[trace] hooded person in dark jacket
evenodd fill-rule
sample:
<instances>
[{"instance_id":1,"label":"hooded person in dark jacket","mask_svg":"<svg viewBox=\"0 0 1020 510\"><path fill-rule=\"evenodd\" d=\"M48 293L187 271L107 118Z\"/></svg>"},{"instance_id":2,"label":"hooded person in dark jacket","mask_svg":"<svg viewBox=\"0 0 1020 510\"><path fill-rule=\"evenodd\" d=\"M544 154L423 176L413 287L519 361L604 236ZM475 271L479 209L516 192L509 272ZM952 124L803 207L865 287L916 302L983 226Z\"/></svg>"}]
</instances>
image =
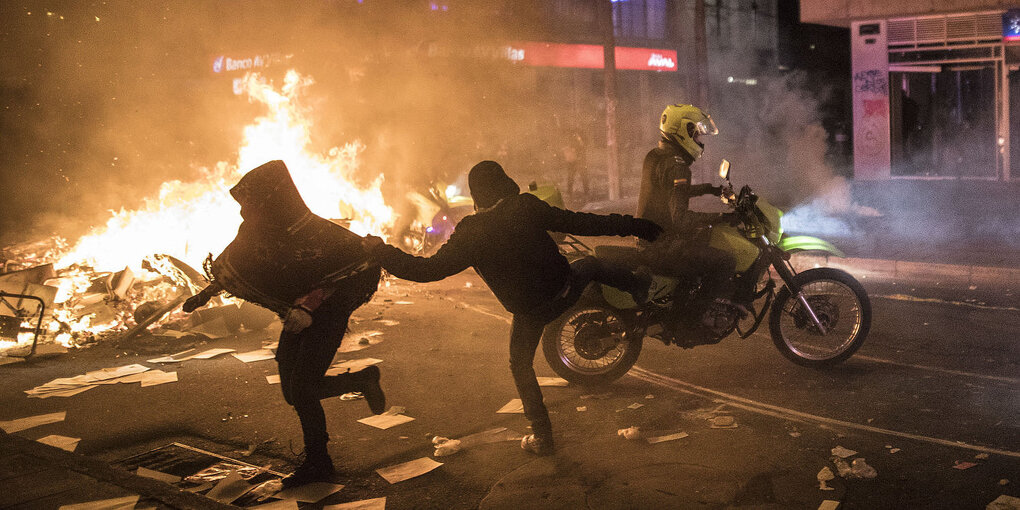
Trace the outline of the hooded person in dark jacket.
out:
<instances>
[{"instance_id":1,"label":"hooded person in dark jacket","mask_svg":"<svg viewBox=\"0 0 1020 510\"><path fill-rule=\"evenodd\" d=\"M573 305L590 281L598 281L631 292L640 302L647 294L649 281L624 269L609 265L593 257L587 257L570 264L547 232L560 232L581 235L634 235L650 241L657 237L662 228L650 221L616 214L600 215L574 212L552 207L532 194L524 193L496 161L481 161L469 172L469 187L477 212L462 219L447 242L433 256L426 258L409 255L372 237L366 238L365 246L387 271L400 278L422 282L436 281L473 267L505 308L513 314L510 337L510 366L515 383L534 433L524 438L521 448L542 455L554 452L551 422L532 365L544 326Z\"/></svg>"},{"instance_id":2,"label":"hooded person in dark jacket","mask_svg":"<svg viewBox=\"0 0 1020 510\"><path fill-rule=\"evenodd\" d=\"M315 215L306 207L283 161L272 161L248 172L229 192L241 206L242 223L235 238L212 263L213 284L185 302L184 311L190 312L203 305L215 294L225 291L276 312L285 321L276 354L284 399L297 411L303 434L305 460L283 483L288 487L316 481L331 481L335 469L327 450L328 434L321 399L356 391L362 392L373 413L378 414L385 410L385 398L379 383L379 367L372 366L358 372L329 376L325 375L340 344L352 312L370 299L376 290L380 277L380 266L370 261L362 246L362 238L346 229Z\"/></svg>"}]
</instances>

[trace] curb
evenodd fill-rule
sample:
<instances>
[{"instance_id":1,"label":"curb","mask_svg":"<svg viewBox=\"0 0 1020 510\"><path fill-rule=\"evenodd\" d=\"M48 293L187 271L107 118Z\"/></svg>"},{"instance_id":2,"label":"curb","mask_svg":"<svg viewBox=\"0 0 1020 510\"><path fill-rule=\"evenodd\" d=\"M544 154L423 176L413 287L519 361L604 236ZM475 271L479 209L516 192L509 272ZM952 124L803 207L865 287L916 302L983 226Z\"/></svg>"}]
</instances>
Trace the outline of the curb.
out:
<instances>
[{"instance_id":1,"label":"curb","mask_svg":"<svg viewBox=\"0 0 1020 510\"><path fill-rule=\"evenodd\" d=\"M881 259L853 258L840 258L827 255L817 255L795 254L790 261L798 271L816 267L833 267L846 270L862 277L891 278L907 278L922 282L943 283L966 285L984 285L995 284L1020 285L1020 269L971 265L916 262Z\"/></svg>"}]
</instances>

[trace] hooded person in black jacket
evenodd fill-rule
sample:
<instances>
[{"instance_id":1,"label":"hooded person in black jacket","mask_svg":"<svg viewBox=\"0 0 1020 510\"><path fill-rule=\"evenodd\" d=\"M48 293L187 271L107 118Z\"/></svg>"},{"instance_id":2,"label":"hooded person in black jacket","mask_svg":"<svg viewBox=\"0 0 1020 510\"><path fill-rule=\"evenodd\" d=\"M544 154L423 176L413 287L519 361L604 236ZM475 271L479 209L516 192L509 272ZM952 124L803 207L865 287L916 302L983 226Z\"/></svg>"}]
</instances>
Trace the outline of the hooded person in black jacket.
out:
<instances>
[{"instance_id":1,"label":"hooded person in black jacket","mask_svg":"<svg viewBox=\"0 0 1020 510\"><path fill-rule=\"evenodd\" d=\"M211 264L213 283L185 302L183 311L190 312L203 305L219 292L225 291L276 312L285 321L276 353L284 399L296 410L303 433L305 460L283 483L285 487L332 480L334 467L327 450L328 436L325 415L320 400L354 391L362 392L373 413L378 414L385 410L385 397L379 384L380 370L374 366L356 372L329 376L325 375L340 344L352 312L372 297L380 280L380 268L365 253L360 236L311 212L302 199L284 163L278 160L269 162L248 172L229 192L241 206L242 223L235 238Z\"/></svg>"},{"instance_id":2,"label":"hooded person in black jacket","mask_svg":"<svg viewBox=\"0 0 1020 510\"><path fill-rule=\"evenodd\" d=\"M531 421L533 433L522 440L522 448L536 454L547 455L554 451L551 422L532 365L544 326L573 305L591 280L601 282L629 292L640 302L647 296L649 280L625 269L607 264L593 257L587 257L569 264L547 232L560 232L581 235L634 235L652 242L663 230L652 221L615 214L603 215L573 212L553 207L531 194L524 193L496 161L481 161L469 172L469 187L477 212L462 219L447 242L433 256L426 258L409 255L372 237L366 238L365 246L386 270L398 277L419 282L437 281L473 266L504 307L513 314L510 337L510 367L527 418Z\"/></svg>"}]
</instances>

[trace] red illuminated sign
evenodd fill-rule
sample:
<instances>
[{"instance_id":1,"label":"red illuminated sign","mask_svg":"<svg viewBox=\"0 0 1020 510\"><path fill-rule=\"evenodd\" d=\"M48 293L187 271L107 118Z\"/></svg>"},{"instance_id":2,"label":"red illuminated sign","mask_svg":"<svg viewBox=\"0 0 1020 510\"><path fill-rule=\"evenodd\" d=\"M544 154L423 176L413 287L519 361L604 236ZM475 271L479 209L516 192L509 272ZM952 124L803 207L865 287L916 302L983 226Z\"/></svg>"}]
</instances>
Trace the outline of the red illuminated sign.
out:
<instances>
[{"instance_id":1,"label":"red illuminated sign","mask_svg":"<svg viewBox=\"0 0 1020 510\"><path fill-rule=\"evenodd\" d=\"M508 55L511 60L531 66L600 69L604 67L603 47L599 45L528 42L511 45ZM624 47L615 47L616 69L632 70L677 71L677 50Z\"/></svg>"}]
</instances>

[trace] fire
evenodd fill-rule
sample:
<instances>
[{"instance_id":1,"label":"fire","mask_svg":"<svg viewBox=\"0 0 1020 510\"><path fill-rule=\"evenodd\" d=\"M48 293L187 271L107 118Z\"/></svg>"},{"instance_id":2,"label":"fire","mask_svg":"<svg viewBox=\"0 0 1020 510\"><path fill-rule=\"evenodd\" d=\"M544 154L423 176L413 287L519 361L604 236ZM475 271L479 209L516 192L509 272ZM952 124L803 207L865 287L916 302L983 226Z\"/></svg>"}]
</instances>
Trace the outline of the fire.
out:
<instances>
[{"instance_id":1,"label":"fire","mask_svg":"<svg viewBox=\"0 0 1020 510\"><path fill-rule=\"evenodd\" d=\"M172 181L163 184L156 195L146 199L141 209L113 211L106 224L77 240L69 250L62 239L54 239L40 245L30 256L33 266L53 261L58 277L45 282L56 290L43 336L65 346L77 345L107 331L121 331L132 323L131 315L142 302L169 303L181 295L199 290L167 276L173 269L171 263L153 256L165 253L199 269L208 254L218 255L234 237L241 222L239 205L230 197L229 190L246 172L272 159L284 160L304 200L313 212L325 218L342 219L354 233L385 236L395 220L395 213L385 202L380 189L382 175L362 186L354 178L359 166L359 154L364 148L357 140L316 155L310 148L312 124L299 101L313 80L291 69L278 89L257 74L246 75L243 86L249 100L264 105L268 112L243 129L243 140L235 163L220 162L202 169L202 178L192 182ZM147 283L132 287L131 302L114 298L111 288L103 288L102 277L129 268L131 280ZM31 345L33 333L20 333L16 342L0 339L0 351L18 345Z\"/></svg>"},{"instance_id":2,"label":"fire","mask_svg":"<svg viewBox=\"0 0 1020 510\"><path fill-rule=\"evenodd\" d=\"M221 162L203 170L204 178L193 182L170 181L162 185L157 196L146 199L141 209L115 211L104 226L81 238L55 265L59 269L78 264L92 267L99 271L115 271L128 267L139 273L141 261L148 255L158 253L171 255L195 267L199 267L208 253L218 254L234 236L241 221L239 208L227 191L246 172L272 159L281 159L286 163L302 196L311 210L322 217L350 220L349 228L356 233L384 235L395 219L394 210L385 204L380 189L382 175L364 187L357 184L353 176L359 165L358 156L363 147L358 141L331 148L324 154L314 154L309 149L312 124L298 101L313 80L291 69L278 90L255 73L245 76L244 87L249 99L265 105L269 112L243 129L243 141L236 164Z\"/></svg>"}]
</instances>

